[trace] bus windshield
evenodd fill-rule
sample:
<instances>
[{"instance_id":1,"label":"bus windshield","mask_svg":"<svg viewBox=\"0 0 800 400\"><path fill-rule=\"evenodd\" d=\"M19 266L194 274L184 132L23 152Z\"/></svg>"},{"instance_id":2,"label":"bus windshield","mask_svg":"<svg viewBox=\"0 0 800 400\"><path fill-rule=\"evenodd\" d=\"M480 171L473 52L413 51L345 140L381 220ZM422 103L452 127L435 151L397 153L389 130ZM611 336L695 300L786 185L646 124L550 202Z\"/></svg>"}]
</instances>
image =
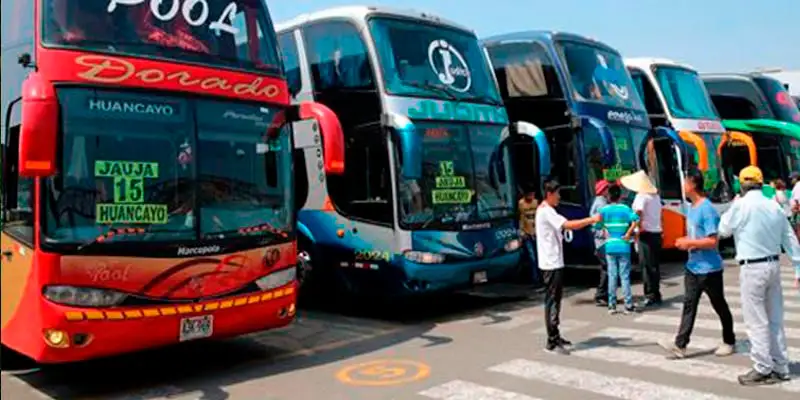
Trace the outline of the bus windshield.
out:
<instances>
[{"instance_id":1,"label":"bus windshield","mask_svg":"<svg viewBox=\"0 0 800 400\"><path fill-rule=\"evenodd\" d=\"M279 138L265 142L262 136L278 110L229 102L191 101L181 98L144 95L86 89L60 89L58 95L63 111L63 150L59 175L46 180L42 196L46 205L45 240L51 244L84 244L117 229L138 234L115 235L103 242L157 242L271 235L291 232L293 228L291 166L289 133L283 132Z\"/></svg>"},{"instance_id":2,"label":"bus windshield","mask_svg":"<svg viewBox=\"0 0 800 400\"><path fill-rule=\"evenodd\" d=\"M424 132L423 145L423 174L420 180L400 180L400 221L404 229L422 229L457 230L462 224L488 221L496 219L513 217L515 185L511 173L511 158L507 148L501 144L501 132L504 126L428 123L415 123L420 132Z\"/></svg>"},{"instance_id":3,"label":"bus windshield","mask_svg":"<svg viewBox=\"0 0 800 400\"><path fill-rule=\"evenodd\" d=\"M697 132L697 135L701 137L707 149L708 159L708 170L704 172L704 190L712 201L718 202L729 198L731 194L731 189L726 182L727 175L723 175L722 167L722 162L719 156L719 151L722 140L722 136L717 133L707 133ZM690 156L696 159L698 156L695 150ZM690 144L689 148L693 148Z\"/></svg>"},{"instance_id":4,"label":"bus windshield","mask_svg":"<svg viewBox=\"0 0 800 400\"><path fill-rule=\"evenodd\" d=\"M675 118L692 119L707 119L718 120L719 118L712 104L704 85L697 72L688 69L677 67L658 66L654 70L656 79L665 99L670 112Z\"/></svg>"},{"instance_id":5,"label":"bus windshield","mask_svg":"<svg viewBox=\"0 0 800 400\"><path fill-rule=\"evenodd\" d=\"M503 104L476 35L472 33L439 25L427 24L409 20L385 17L372 17L368 23L377 49L387 92L396 95L432 97L449 100L470 100L489 103Z\"/></svg>"},{"instance_id":6,"label":"bus windshield","mask_svg":"<svg viewBox=\"0 0 800 400\"><path fill-rule=\"evenodd\" d=\"M266 5L263 0L196 1L97 0L43 0L43 42L47 45L61 46L115 54L190 62L252 70L279 71L274 31Z\"/></svg>"},{"instance_id":7,"label":"bus windshield","mask_svg":"<svg viewBox=\"0 0 800 400\"><path fill-rule=\"evenodd\" d=\"M800 110L793 100L789 93L781 83L777 80L770 78L759 77L753 79L768 99L771 107L779 120L790 122L800 123Z\"/></svg>"},{"instance_id":8,"label":"bus windshield","mask_svg":"<svg viewBox=\"0 0 800 400\"><path fill-rule=\"evenodd\" d=\"M608 105L644 111L644 107L630 76L619 54L610 52L596 46L572 41L559 41L558 46L565 61L574 91L573 95L577 101L594 101Z\"/></svg>"}]
</instances>

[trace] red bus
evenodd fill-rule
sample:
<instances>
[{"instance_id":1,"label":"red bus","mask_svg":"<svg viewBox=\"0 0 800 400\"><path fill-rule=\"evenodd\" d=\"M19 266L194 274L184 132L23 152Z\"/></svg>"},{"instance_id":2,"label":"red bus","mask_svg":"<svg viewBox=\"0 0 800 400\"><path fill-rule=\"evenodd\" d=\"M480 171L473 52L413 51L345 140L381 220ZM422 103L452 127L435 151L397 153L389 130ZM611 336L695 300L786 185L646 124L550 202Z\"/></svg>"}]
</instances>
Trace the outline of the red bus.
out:
<instances>
[{"instance_id":1,"label":"red bus","mask_svg":"<svg viewBox=\"0 0 800 400\"><path fill-rule=\"evenodd\" d=\"M60 363L102 357L196 339L228 337L288 325L294 320L296 296L296 248L291 121L306 120L316 128L326 156L319 166L321 177L344 172L344 153L341 128L336 116L324 106L308 102L292 107L271 19L264 0L33 0L2 3L3 196L2 257L2 346L43 363Z\"/></svg>"}]
</instances>

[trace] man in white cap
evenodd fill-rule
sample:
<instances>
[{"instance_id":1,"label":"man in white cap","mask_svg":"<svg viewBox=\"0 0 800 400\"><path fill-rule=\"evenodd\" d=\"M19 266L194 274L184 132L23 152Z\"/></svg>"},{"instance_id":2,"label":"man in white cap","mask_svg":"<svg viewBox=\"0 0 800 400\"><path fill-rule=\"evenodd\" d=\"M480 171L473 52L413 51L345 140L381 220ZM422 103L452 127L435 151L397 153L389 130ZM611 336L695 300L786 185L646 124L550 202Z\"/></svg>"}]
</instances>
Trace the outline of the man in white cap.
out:
<instances>
[{"instance_id":1,"label":"man in white cap","mask_svg":"<svg viewBox=\"0 0 800 400\"><path fill-rule=\"evenodd\" d=\"M739 176L742 195L721 218L718 231L721 237L734 236L736 251L736 258L740 266L741 301L744 320L751 345L750 356L753 362L753 369L737 378L740 384L748 386L769 384L789 380L789 362L783 320L783 300L779 257L782 246L791 257L796 269L800 264L800 244L779 204L762 194L763 176L759 167L749 166L741 170Z\"/></svg>"},{"instance_id":2,"label":"man in white cap","mask_svg":"<svg viewBox=\"0 0 800 400\"><path fill-rule=\"evenodd\" d=\"M660 256L662 248L662 205L658 190L644 171L639 171L634 174L622 178L621 182L623 186L636 193L632 206L633 211L638 214L640 222L639 229L639 245L638 249L639 261L642 270L644 287L645 307L657 306L661 304L662 300L660 289Z\"/></svg>"}]
</instances>

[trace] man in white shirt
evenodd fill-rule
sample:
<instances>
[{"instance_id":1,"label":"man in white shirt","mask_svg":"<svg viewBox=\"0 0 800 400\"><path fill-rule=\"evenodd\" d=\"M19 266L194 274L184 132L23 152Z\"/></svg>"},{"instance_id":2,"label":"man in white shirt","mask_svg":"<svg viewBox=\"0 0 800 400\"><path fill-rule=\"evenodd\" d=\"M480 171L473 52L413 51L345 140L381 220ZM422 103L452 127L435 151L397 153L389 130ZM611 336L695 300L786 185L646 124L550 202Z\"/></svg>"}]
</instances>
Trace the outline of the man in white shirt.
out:
<instances>
[{"instance_id":1,"label":"man in white shirt","mask_svg":"<svg viewBox=\"0 0 800 400\"><path fill-rule=\"evenodd\" d=\"M662 201L655 186L643 170L630 177L640 181L635 185L637 193L632 204L633 209L640 217L639 248L639 262L642 269L644 293L646 301L645 306L658 306L662 301L660 290L660 266L659 261L662 248Z\"/></svg>"},{"instance_id":2,"label":"man in white shirt","mask_svg":"<svg viewBox=\"0 0 800 400\"><path fill-rule=\"evenodd\" d=\"M546 347L547 351L563 354L570 354L566 347L571 346L570 342L561 337L559 330L561 301L563 292L564 267L563 246L563 230L577 230L582 229L600 221L599 215L579 220L570 221L557 213L556 208L560 201L560 184L555 180L550 179L544 185L544 200L537 210L535 221L536 242L539 267L542 273L546 289L544 307L545 305L545 323L548 337Z\"/></svg>"}]
</instances>

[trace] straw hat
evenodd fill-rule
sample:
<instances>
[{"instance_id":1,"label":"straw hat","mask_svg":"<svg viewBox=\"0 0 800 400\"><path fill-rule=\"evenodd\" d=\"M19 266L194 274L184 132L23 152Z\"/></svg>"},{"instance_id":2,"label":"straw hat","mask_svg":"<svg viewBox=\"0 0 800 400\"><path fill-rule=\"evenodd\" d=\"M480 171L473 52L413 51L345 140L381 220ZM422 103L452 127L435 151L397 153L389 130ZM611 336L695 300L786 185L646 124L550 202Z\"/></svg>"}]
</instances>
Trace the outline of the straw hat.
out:
<instances>
[{"instance_id":1,"label":"straw hat","mask_svg":"<svg viewBox=\"0 0 800 400\"><path fill-rule=\"evenodd\" d=\"M637 193L650 194L657 194L658 190L652 182L647 174L642 170L641 170L633 174L625 176L620 179L620 183L626 188Z\"/></svg>"}]
</instances>

